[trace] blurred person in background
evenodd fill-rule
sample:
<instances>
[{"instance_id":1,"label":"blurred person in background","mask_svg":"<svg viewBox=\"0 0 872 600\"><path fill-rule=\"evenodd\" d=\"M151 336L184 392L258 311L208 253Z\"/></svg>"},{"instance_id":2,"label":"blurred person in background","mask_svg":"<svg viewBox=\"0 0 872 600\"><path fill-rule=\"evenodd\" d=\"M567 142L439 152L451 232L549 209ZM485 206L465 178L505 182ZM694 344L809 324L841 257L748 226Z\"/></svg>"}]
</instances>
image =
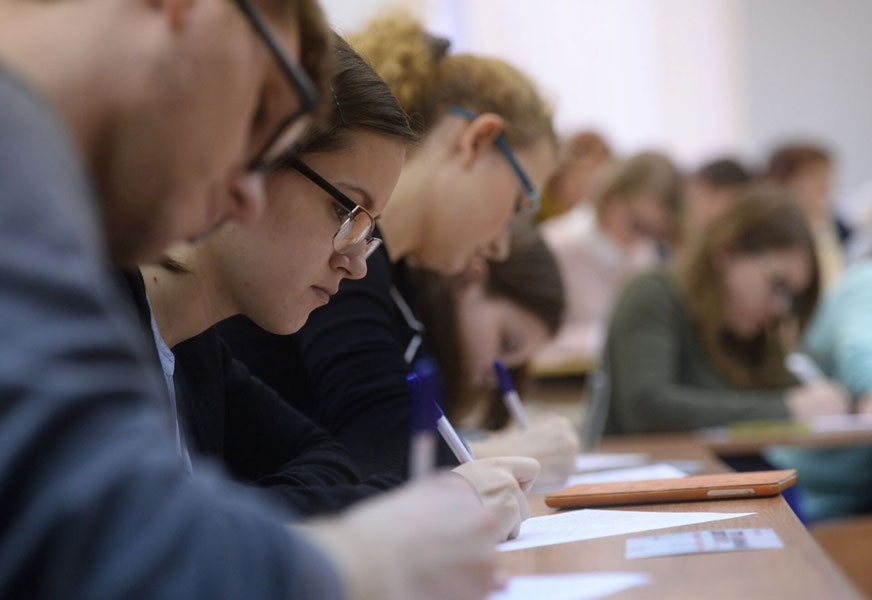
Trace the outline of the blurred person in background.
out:
<instances>
[{"instance_id":1,"label":"blurred person in background","mask_svg":"<svg viewBox=\"0 0 872 600\"><path fill-rule=\"evenodd\" d=\"M688 237L705 229L712 222L732 206L745 186L751 182L753 176L737 161L730 158L722 158L705 164L687 178L685 184L685 217L683 243L687 242Z\"/></svg>"},{"instance_id":2,"label":"blurred person in background","mask_svg":"<svg viewBox=\"0 0 872 600\"><path fill-rule=\"evenodd\" d=\"M566 294L566 316L557 337L536 356L536 367L557 366L576 363L590 368L598 362L605 336L605 330L616 294L628 277L661 261L666 248L670 248L678 237L683 202L681 174L664 154L645 152L609 167L592 196L592 202L577 206L565 215L549 220L541 225L543 237L557 259Z\"/></svg>"},{"instance_id":3,"label":"blurred person in background","mask_svg":"<svg viewBox=\"0 0 872 600\"><path fill-rule=\"evenodd\" d=\"M612 159L612 152L603 138L595 132L589 131L576 134L561 142L560 153L560 164L543 191L542 198L542 207L537 217L541 221L564 214L573 208L576 204L589 201L592 186L599 170L608 164Z\"/></svg>"},{"instance_id":4,"label":"blurred person in background","mask_svg":"<svg viewBox=\"0 0 872 600\"><path fill-rule=\"evenodd\" d=\"M607 371L611 390L607 433L632 433L689 430L744 421L791 419L802 420L816 415L843 414L848 410L847 392L830 380L801 385L787 371L783 362L795 340L789 339L791 331L801 330L811 317L818 297L819 275L812 236L804 215L794 199L781 188L749 188L736 203L704 231L670 271L655 271L640 275L627 285L619 297L609 328L607 347Z\"/></svg>"},{"instance_id":5,"label":"blurred person in background","mask_svg":"<svg viewBox=\"0 0 872 600\"><path fill-rule=\"evenodd\" d=\"M803 337L803 347L825 374L845 387L857 412L872 419L872 258L866 257L858 260L845 271L839 281L825 295ZM765 458L779 468L796 468L800 478L802 514L810 520L842 517L872 511L872 447L857 446L849 448L815 449L780 447L766 449Z\"/></svg>"},{"instance_id":6,"label":"blurred person in background","mask_svg":"<svg viewBox=\"0 0 872 600\"><path fill-rule=\"evenodd\" d=\"M795 143L781 146L771 153L766 170L766 179L788 189L798 201L810 223L820 264L823 288L825 289L837 281L844 266L842 243L848 236L849 232L841 226L835 217L832 205L832 182L834 166L830 153L820 145Z\"/></svg>"},{"instance_id":7,"label":"blurred person in background","mask_svg":"<svg viewBox=\"0 0 872 600\"><path fill-rule=\"evenodd\" d=\"M474 456L529 456L537 459L542 467L538 482L544 484L562 483L573 471L575 455L579 448L577 436L570 421L558 415L531 415L531 428L523 431L509 421L494 369L494 361L498 359L507 367L522 392L526 364L546 342L555 335L561 322L565 303L562 283L556 262L538 232L533 227L522 227L513 232L510 256L505 262L476 260L462 275L447 277L419 269L414 276L421 317L441 373L445 392L443 408L450 419L466 428L487 432L487 438L468 440Z\"/></svg>"}]
</instances>

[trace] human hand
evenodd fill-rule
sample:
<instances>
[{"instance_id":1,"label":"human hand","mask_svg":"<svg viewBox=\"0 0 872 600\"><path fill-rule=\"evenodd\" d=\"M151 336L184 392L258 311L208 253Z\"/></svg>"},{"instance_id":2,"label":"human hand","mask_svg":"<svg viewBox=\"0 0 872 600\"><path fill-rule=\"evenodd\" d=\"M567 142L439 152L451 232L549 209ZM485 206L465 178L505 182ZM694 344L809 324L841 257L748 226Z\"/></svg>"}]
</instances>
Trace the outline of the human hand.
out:
<instances>
[{"instance_id":1,"label":"human hand","mask_svg":"<svg viewBox=\"0 0 872 600\"><path fill-rule=\"evenodd\" d=\"M497 542L517 537L521 522L530 516L530 511L526 496L536 479L540 470L539 463L534 459L523 457L493 457L477 459L459 466L452 471L468 480L480 495L484 505L496 513L499 523L499 534Z\"/></svg>"},{"instance_id":2,"label":"human hand","mask_svg":"<svg viewBox=\"0 0 872 600\"><path fill-rule=\"evenodd\" d=\"M467 482L453 474L443 473L402 487L394 491L361 503L338 517L313 522L303 528L326 552L340 571L349 599L382 598L388 600L424 599L429 600L480 600L492 591L505 587L507 576L497 572L495 543L499 537L499 523L493 511L484 505Z\"/></svg>"},{"instance_id":3,"label":"human hand","mask_svg":"<svg viewBox=\"0 0 872 600\"><path fill-rule=\"evenodd\" d=\"M536 419L527 430L522 430L513 428L493 434L486 439L469 444L474 455L480 457L513 456L524 456L534 458L539 461L541 469L537 482L548 485L562 483L575 471L575 458L580 448L577 432L570 420L559 415L550 414Z\"/></svg>"},{"instance_id":4,"label":"human hand","mask_svg":"<svg viewBox=\"0 0 872 600\"><path fill-rule=\"evenodd\" d=\"M842 386L831 380L823 379L789 389L786 394L785 401L792 418L797 421L807 420L819 416L845 414L849 413L850 395Z\"/></svg>"}]
</instances>

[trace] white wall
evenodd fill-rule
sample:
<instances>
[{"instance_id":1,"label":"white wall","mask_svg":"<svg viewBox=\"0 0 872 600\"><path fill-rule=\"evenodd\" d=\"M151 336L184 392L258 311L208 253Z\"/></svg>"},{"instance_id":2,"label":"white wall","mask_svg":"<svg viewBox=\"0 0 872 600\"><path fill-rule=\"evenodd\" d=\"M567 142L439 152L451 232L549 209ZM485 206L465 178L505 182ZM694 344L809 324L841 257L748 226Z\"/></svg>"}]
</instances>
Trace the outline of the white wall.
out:
<instances>
[{"instance_id":1,"label":"white wall","mask_svg":"<svg viewBox=\"0 0 872 600\"><path fill-rule=\"evenodd\" d=\"M381 11L394 7L400 7L410 11L420 18L425 19L428 0L319 0L332 26L341 32L355 31L360 28L369 20L375 16Z\"/></svg>"},{"instance_id":2,"label":"white wall","mask_svg":"<svg viewBox=\"0 0 872 600\"><path fill-rule=\"evenodd\" d=\"M761 157L776 142L795 134L822 141L837 152L839 191L846 192L864 181L872 180L872 3L868 0L740 0L748 80L749 125L744 149Z\"/></svg>"},{"instance_id":3,"label":"white wall","mask_svg":"<svg viewBox=\"0 0 872 600\"><path fill-rule=\"evenodd\" d=\"M684 166L693 167L721 152L735 152L755 160L762 159L775 143L795 134L821 140L835 149L839 163L838 192L844 192L872 176L872 0L322 0L333 23L343 29L356 29L386 5L404 5L425 20L430 28L453 39L455 49L502 56L532 75L556 109L556 124L564 133L583 127L599 128L621 153L658 146L672 153Z\"/></svg>"}]
</instances>

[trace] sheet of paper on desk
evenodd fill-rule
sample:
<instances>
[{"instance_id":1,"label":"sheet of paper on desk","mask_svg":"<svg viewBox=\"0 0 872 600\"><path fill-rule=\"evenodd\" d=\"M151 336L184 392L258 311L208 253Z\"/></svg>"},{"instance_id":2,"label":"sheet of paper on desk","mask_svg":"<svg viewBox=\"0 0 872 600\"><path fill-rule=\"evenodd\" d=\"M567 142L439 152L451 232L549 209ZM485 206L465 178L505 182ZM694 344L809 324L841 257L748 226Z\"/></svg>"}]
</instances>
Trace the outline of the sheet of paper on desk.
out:
<instances>
[{"instance_id":1,"label":"sheet of paper on desk","mask_svg":"<svg viewBox=\"0 0 872 600\"><path fill-rule=\"evenodd\" d=\"M689 554L761 549L774 549L783 548L783 544L777 534L770 528L759 528L757 529L737 529L715 530L685 532L628 539L626 543L626 558L630 559Z\"/></svg>"},{"instance_id":2,"label":"sheet of paper on desk","mask_svg":"<svg viewBox=\"0 0 872 600\"><path fill-rule=\"evenodd\" d=\"M564 483L555 485L553 484L535 487L533 491L547 493L557 491L573 485L591 483L599 483L654 480L659 479L669 479L687 477L686 473L673 465L662 463L640 467L622 468L575 475L570 476Z\"/></svg>"},{"instance_id":3,"label":"sheet of paper on desk","mask_svg":"<svg viewBox=\"0 0 872 600\"><path fill-rule=\"evenodd\" d=\"M567 480L565 487L578 484L589 483L598 483L668 479L686 477L686 473L678 468L669 464L660 463L638 467L615 469L571 476Z\"/></svg>"},{"instance_id":4,"label":"sheet of paper on desk","mask_svg":"<svg viewBox=\"0 0 872 600\"><path fill-rule=\"evenodd\" d=\"M580 472L636 466L642 465L648 462L648 455L643 453L594 453L590 454L580 454L576 456L575 467L576 465L576 472Z\"/></svg>"},{"instance_id":5,"label":"sheet of paper on desk","mask_svg":"<svg viewBox=\"0 0 872 600\"><path fill-rule=\"evenodd\" d=\"M509 551L647 531L736 518L756 514L751 513L677 512L637 511L582 509L527 519L521 525L519 536L515 539L499 544L496 548L501 551Z\"/></svg>"},{"instance_id":6,"label":"sheet of paper on desk","mask_svg":"<svg viewBox=\"0 0 872 600\"><path fill-rule=\"evenodd\" d=\"M607 597L651 582L650 576L639 573L609 572L611 573L589 573L525 576L513 577L505 590L490 595L487 600L595 600Z\"/></svg>"}]
</instances>

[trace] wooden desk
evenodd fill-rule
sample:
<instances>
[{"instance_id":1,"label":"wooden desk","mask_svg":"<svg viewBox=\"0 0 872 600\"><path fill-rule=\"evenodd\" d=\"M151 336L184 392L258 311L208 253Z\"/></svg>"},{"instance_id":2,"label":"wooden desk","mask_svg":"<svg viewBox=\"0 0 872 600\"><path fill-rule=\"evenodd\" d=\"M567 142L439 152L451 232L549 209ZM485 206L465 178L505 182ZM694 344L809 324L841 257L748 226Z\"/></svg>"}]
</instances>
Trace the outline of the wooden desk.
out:
<instances>
[{"instance_id":1,"label":"wooden desk","mask_svg":"<svg viewBox=\"0 0 872 600\"><path fill-rule=\"evenodd\" d=\"M698 474L711 473L721 473L731 470L718 457L702 444L696 434L692 433L684 434L653 434L626 436L610 436L604 438L600 448L600 452L615 453L628 453L643 452L649 455L652 461L671 460L688 460L699 461L702 467Z\"/></svg>"},{"instance_id":2,"label":"wooden desk","mask_svg":"<svg viewBox=\"0 0 872 600\"><path fill-rule=\"evenodd\" d=\"M756 455L761 453L766 447L782 445L812 449L841 448L864 446L872 446L872 430L854 430L848 431L817 433L787 433L755 436L729 437L720 438L697 434L700 443L719 456L726 457Z\"/></svg>"},{"instance_id":3,"label":"wooden desk","mask_svg":"<svg viewBox=\"0 0 872 600\"><path fill-rule=\"evenodd\" d=\"M685 503L651 506L629 507L624 510L724 512L754 512L758 514L714 523L707 523L503 553L500 560L512 574L534 574L609 571L645 572L652 576L652 584L626 591L615 597L623 599L691 599L695 600L740 599L856 599L864 598L815 542L780 496L771 498ZM751 528L772 527L786 545L783 549L628 560L624 559L625 541L632 537L717 528ZM646 452L654 459L700 460L710 472L727 468L691 435L661 436L609 439L602 451L615 452ZM544 506L543 496L533 496L530 503L534 515L551 514L554 510Z\"/></svg>"}]
</instances>

